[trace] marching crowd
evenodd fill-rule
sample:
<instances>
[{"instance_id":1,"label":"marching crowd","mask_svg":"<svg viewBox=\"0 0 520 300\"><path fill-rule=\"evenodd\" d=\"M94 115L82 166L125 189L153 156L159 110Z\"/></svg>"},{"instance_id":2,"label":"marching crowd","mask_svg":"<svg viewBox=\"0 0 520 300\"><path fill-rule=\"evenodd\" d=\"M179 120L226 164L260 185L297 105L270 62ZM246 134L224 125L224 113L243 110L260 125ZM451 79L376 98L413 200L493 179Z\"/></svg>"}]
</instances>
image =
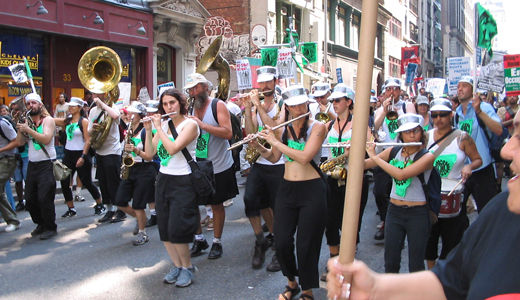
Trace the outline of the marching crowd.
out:
<instances>
[{"instance_id":1,"label":"marching crowd","mask_svg":"<svg viewBox=\"0 0 520 300\"><path fill-rule=\"evenodd\" d=\"M243 199L254 237L252 269L263 268L267 249L274 248L276 253L266 269L271 272L281 271L288 280L278 299L313 299L312 289L318 288L320 279L328 282L330 296L379 295L382 288L389 294L409 291L412 299L425 288L434 296L460 298L518 291L518 282L504 280L501 290L481 287L485 277L463 272L477 272L478 267L490 272L479 260L488 250L470 250L492 245L499 237L486 239L483 247L478 240L490 234L484 226L492 220L491 209L507 215L493 229L519 222L505 210L519 213L517 195L500 193L503 174L519 173L519 133L518 97L506 97L501 101L476 93L472 78L464 77L459 81L456 96L434 98L422 88L416 97L408 97L398 78L387 79L379 96L372 90L367 138L382 143L367 143L358 229L358 234L370 190L369 183L373 178L373 192L381 222L375 229L374 240L384 240L384 268L386 273L400 273L402 247L408 242L409 272L418 272L401 278L374 274L360 262L342 266L335 258L340 253L340 239L349 149L340 144L352 141L353 108L357 99L352 88L344 84L315 83L309 92L301 85L293 85L280 92L276 68L265 66L257 70L258 90L236 96L226 102L211 98L212 85L201 73L190 74L182 91L175 89L164 90L158 100L136 101L120 110L88 92L83 99L61 95L53 116L48 113L39 95L32 93L6 107L0 107L0 183L5 189L0 200L0 211L10 233L21 226L15 211L27 209L36 227L30 234L44 240L57 235L55 204L56 185L52 162L63 152L62 161L73 173L59 182L67 207L61 218L70 218L77 214L73 201L84 201L80 187L86 188L94 200L94 213L101 216L96 222L113 223L122 221L129 215L136 219L134 246L144 245L150 240L145 228L156 225L172 266L163 281L181 287L191 285L196 268L190 261L210 247L207 259L219 259L223 254L222 238L226 214L225 204L239 194L236 172L247 176ZM214 192L208 197L200 197L193 174L203 162L212 162ZM235 130L234 117L242 121L243 133L250 141L238 151L228 151ZM332 260L321 277L317 266L324 234ZM432 209L432 198L427 187L437 176L440 183L440 207ZM466 207L474 205L482 215L465 236L469 223ZM208 240L201 231L203 226L212 226L213 238ZM510 249L504 249L498 263L506 268L504 259L510 255ZM14 182L18 203L14 202L11 190L11 177ZM519 188L514 176L508 184L510 190ZM342 282L345 276L355 276L351 286ZM322 172L324 164L331 165L336 172ZM94 164L99 187L93 183L92 174ZM512 137L499 154L508 132ZM201 219L199 206L207 211L207 217ZM419 282L436 278L430 286ZM76 188L72 190L74 173L77 173ZM513 232L511 238L519 241L518 232ZM93 138L96 131L105 137Z\"/></svg>"}]
</instances>

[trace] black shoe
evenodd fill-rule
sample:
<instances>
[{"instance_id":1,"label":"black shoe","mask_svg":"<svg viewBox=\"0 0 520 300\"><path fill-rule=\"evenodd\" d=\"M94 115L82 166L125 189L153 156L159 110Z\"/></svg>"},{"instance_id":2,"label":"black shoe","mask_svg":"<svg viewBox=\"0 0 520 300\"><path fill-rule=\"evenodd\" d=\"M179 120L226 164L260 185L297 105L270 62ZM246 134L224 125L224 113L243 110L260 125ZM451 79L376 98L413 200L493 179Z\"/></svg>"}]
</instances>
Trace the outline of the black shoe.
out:
<instances>
[{"instance_id":1,"label":"black shoe","mask_svg":"<svg viewBox=\"0 0 520 300\"><path fill-rule=\"evenodd\" d=\"M272 260L270 264L266 267L266 270L270 272L277 272L281 270L281 267L277 259L277 257L275 253L272 258Z\"/></svg>"},{"instance_id":2,"label":"black shoe","mask_svg":"<svg viewBox=\"0 0 520 300\"><path fill-rule=\"evenodd\" d=\"M253 269L257 269L261 268L264 263L265 259L265 253L269 246L266 240L263 244L259 244L256 240L254 248L254 252L252 262L252 267Z\"/></svg>"},{"instance_id":3,"label":"black shoe","mask_svg":"<svg viewBox=\"0 0 520 300\"><path fill-rule=\"evenodd\" d=\"M95 215L99 215L103 214L106 210L105 206L102 204L96 204L95 208L94 206L95 213L94 211Z\"/></svg>"},{"instance_id":4,"label":"black shoe","mask_svg":"<svg viewBox=\"0 0 520 300\"><path fill-rule=\"evenodd\" d=\"M64 218L68 217L72 217L76 215L77 214L75 210L69 208L61 217Z\"/></svg>"},{"instance_id":5,"label":"black shoe","mask_svg":"<svg viewBox=\"0 0 520 300\"><path fill-rule=\"evenodd\" d=\"M191 257L196 257L201 255L203 250L207 249L209 246L209 245L205 239L203 240L197 240L195 239L194 241L191 249L190 252Z\"/></svg>"},{"instance_id":6,"label":"black shoe","mask_svg":"<svg viewBox=\"0 0 520 300\"><path fill-rule=\"evenodd\" d=\"M383 240L384 238L384 223L383 226L380 227L375 234L374 239L377 240Z\"/></svg>"},{"instance_id":7,"label":"black shoe","mask_svg":"<svg viewBox=\"0 0 520 300\"><path fill-rule=\"evenodd\" d=\"M265 233L269 231L269 229L266 223L265 222L262 226L262 231Z\"/></svg>"},{"instance_id":8,"label":"black shoe","mask_svg":"<svg viewBox=\"0 0 520 300\"><path fill-rule=\"evenodd\" d=\"M215 241L212 245L210 252L208 256L208 259L217 259L221 257L223 253L223 251L221 243L215 243Z\"/></svg>"},{"instance_id":9,"label":"black shoe","mask_svg":"<svg viewBox=\"0 0 520 300\"><path fill-rule=\"evenodd\" d=\"M110 221L113 217L115 213L116 212L110 211L108 211L103 217L98 220L99 223L104 223Z\"/></svg>"},{"instance_id":10,"label":"black shoe","mask_svg":"<svg viewBox=\"0 0 520 300\"><path fill-rule=\"evenodd\" d=\"M57 235L57 231L55 230L46 230L39 236L40 240L46 240L51 238Z\"/></svg>"},{"instance_id":11,"label":"black shoe","mask_svg":"<svg viewBox=\"0 0 520 300\"><path fill-rule=\"evenodd\" d=\"M115 213L114 217L110 220L110 223L115 223L120 222L126 219L127 216L126 215L123 211L119 210L118 209Z\"/></svg>"},{"instance_id":12,"label":"black shoe","mask_svg":"<svg viewBox=\"0 0 520 300\"><path fill-rule=\"evenodd\" d=\"M15 207L15 209L17 212L20 211L24 210L26 208L23 202L19 202Z\"/></svg>"},{"instance_id":13,"label":"black shoe","mask_svg":"<svg viewBox=\"0 0 520 300\"><path fill-rule=\"evenodd\" d=\"M270 234L268 234L265 238L268 245L268 249L269 247L273 247L273 251L274 249L274 235Z\"/></svg>"},{"instance_id":14,"label":"black shoe","mask_svg":"<svg viewBox=\"0 0 520 300\"><path fill-rule=\"evenodd\" d=\"M151 227L157 225L157 216L155 215L151 215L149 219L147 221L145 227Z\"/></svg>"},{"instance_id":15,"label":"black shoe","mask_svg":"<svg viewBox=\"0 0 520 300\"><path fill-rule=\"evenodd\" d=\"M43 226L39 225L37 225L37 227L31 232L31 236L36 236L41 234L45 231Z\"/></svg>"}]
</instances>

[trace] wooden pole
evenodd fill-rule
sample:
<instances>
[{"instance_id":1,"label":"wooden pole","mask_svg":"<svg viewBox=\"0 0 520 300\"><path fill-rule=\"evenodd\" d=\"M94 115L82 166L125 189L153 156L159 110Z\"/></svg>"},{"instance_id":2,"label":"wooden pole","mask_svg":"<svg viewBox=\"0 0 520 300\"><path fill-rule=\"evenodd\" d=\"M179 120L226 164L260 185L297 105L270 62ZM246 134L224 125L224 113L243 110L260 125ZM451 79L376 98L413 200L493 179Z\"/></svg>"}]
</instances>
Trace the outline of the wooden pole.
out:
<instances>
[{"instance_id":1,"label":"wooden pole","mask_svg":"<svg viewBox=\"0 0 520 300\"><path fill-rule=\"evenodd\" d=\"M340 244L340 248L339 259L341 263L349 263L354 261L357 232L364 167L365 148L368 123L370 92L372 77L374 58L374 47L376 31L376 26L378 6L378 0L366 0L362 2L362 11L360 41L359 46L359 58L353 122L352 130L353 128L349 160L349 166L346 190L344 211L342 225L342 234Z\"/></svg>"}]
</instances>

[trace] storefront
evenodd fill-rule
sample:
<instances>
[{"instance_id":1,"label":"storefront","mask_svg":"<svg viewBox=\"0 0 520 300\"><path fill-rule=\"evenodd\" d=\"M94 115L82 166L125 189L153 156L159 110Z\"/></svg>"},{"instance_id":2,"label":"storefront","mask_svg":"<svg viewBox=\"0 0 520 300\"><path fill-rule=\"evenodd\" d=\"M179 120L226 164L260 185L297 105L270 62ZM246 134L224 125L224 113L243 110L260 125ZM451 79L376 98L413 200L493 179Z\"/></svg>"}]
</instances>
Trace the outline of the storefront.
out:
<instances>
[{"instance_id":1,"label":"storefront","mask_svg":"<svg viewBox=\"0 0 520 300\"><path fill-rule=\"evenodd\" d=\"M33 7L27 7L25 2L17 1L6 1L0 13L0 103L7 104L14 99L31 91L31 84L15 83L8 68L12 64L22 62L25 56L29 63L37 91L41 94L48 109L52 110L60 93L64 93L69 96L83 97L85 90L79 80L77 70L79 60L85 51L92 47L102 45L114 49L121 58L123 70L122 82L127 89L131 99L135 99L143 86L151 90L153 86L153 14L148 8L134 5L119 5L111 1L77 0L45 0Z\"/></svg>"}]
</instances>

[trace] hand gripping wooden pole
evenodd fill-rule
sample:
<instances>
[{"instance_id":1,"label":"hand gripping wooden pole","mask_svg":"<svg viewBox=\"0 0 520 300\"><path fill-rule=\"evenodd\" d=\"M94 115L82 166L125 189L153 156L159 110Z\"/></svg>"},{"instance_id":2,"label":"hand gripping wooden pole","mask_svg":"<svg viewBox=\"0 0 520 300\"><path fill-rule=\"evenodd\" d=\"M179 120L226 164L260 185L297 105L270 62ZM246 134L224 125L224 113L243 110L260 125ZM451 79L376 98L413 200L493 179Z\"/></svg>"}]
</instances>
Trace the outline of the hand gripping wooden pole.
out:
<instances>
[{"instance_id":1,"label":"hand gripping wooden pole","mask_svg":"<svg viewBox=\"0 0 520 300\"><path fill-rule=\"evenodd\" d=\"M349 157L349 170L346 189L344 211L342 225L339 259L340 263L349 263L354 261L357 232L364 167L365 147L366 143L368 122L370 93L374 59L374 50L378 4L378 0L364 0L362 6L361 29L359 47L359 59L357 75L357 81L353 119L351 145Z\"/></svg>"}]
</instances>

